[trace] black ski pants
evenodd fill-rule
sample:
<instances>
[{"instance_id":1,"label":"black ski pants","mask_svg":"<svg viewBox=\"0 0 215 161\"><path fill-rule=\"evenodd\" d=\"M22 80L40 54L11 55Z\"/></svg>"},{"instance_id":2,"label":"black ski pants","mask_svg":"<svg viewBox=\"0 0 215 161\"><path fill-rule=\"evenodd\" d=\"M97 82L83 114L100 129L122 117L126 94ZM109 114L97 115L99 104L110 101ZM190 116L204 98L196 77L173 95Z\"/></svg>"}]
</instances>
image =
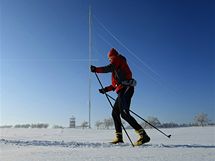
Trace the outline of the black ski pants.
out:
<instances>
[{"instance_id":1,"label":"black ski pants","mask_svg":"<svg viewBox=\"0 0 215 161\"><path fill-rule=\"evenodd\" d=\"M115 102L114 107L112 111L112 115L114 122L116 132L122 132L121 120L120 116L120 114L122 118L129 123L131 127L132 127L136 130L139 130L143 128L137 123L137 121L130 115L129 108L130 110L131 99L133 95L134 91L134 87L128 86L126 86L118 92L118 96Z\"/></svg>"}]
</instances>

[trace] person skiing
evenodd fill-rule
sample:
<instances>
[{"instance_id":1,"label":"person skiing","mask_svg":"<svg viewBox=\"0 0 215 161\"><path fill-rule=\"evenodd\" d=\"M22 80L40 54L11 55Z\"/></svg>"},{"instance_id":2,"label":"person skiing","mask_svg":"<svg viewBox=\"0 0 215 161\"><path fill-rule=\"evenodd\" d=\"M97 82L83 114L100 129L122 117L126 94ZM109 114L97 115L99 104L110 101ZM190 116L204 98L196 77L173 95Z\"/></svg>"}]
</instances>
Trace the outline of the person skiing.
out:
<instances>
[{"instance_id":1,"label":"person skiing","mask_svg":"<svg viewBox=\"0 0 215 161\"><path fill-rule=\"evenodd\" d=\"M109 52L108 54L108 58L110 62L110 64L106 66L100 67L98 67L91 65L90 70L91 68L91 72L102 73L106 73L111 72L112 74L112 83L111 85L99 90L100 93L104 94L107 92L111 91L115 91L119 95L118 96L114 104L112 112L112 116L114 121L115 129L115 133L116 137L111 143L115 144L119 143L123 143L123 137L122 133L121 120L120 116L129 123L131 127L135 129L135 131L139 134L139 138L135 144L136 145L141 145L150 141L150 137L147 135L145 131L130 114L129 110L130 110L131 99L133 95L134 91L134 86L136 85L136 81L132 78L132 73L128 65L125 57L118 53L116 49L112 48Z\"/></svg>"}]
</instances>

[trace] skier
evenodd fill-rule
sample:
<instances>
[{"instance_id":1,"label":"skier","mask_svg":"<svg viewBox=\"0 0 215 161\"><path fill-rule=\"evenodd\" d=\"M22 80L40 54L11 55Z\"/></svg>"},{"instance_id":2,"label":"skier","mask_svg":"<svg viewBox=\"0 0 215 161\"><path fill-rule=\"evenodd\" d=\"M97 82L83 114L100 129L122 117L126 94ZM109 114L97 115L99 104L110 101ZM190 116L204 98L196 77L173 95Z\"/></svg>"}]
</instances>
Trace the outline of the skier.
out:
<instances>
[{"instance_id":1,"label":"skier","mask_svg":"<svg viewBox=\"0 0 215 161\"><path fill-rule=\"evenodd\" d=\"M125 57L119 54L116 50L117 49L112 48L109 52L108 54L108 58L110 62L110 64L106 66L100 67L96 67L92 65L91 66L91 72L101 73L105 73L112 72L112 85L111 85L99 90L100 93L105 94L106 92L113 91L115 90L118 95L118 96L114 104L112 112L112 116L114 121L116 138L111 142L112 144L123 143L123 139L120 114L124 120L125 120L132 126L139 135L139 138L135 144L136 145L141 145L150 141L150 137L147 135L145 131L130 114L129 110L130 108L131 99L133 95L134 91L134 86L136 85L136 81L132 78L132 73L128 65Z\"/></svg>"}]
</instances>

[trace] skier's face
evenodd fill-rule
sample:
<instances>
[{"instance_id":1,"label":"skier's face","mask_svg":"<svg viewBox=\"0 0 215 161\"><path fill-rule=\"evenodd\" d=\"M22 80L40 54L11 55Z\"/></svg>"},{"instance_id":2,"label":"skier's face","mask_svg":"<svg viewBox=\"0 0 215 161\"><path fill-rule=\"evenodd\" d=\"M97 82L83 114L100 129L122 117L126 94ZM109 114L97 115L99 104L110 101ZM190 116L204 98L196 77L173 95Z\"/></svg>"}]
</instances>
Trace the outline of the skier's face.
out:
<instances>
[{"instance_id":1,"label":"skier's face","mask_svg":"<svg viewBox=\"0 0 215 161\"><path fill-rule=\"evenodd\" d=\"M113 57L110 57L108 58L111 64L113 61Z\"/></svg>"},{"instance_id":2,"label":"skier's face","mask_svg":"<svg viewBox=\"0 0 215 161\"><path fill-rule=\"evenodd\" d=\"M110 57L108 58L111 64L112 62L113 64L114 57L113 55L112 57Z\"/></svg>"}]
</instances>

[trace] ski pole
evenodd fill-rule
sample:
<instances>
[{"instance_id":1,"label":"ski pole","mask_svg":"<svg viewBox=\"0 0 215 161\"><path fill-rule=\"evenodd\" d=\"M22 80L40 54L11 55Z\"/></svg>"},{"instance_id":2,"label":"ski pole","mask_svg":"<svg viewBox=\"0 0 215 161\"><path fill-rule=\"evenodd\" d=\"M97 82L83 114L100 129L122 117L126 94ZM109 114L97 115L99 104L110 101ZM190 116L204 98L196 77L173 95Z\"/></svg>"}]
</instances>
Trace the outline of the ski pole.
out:
<instances>
[{"instance_id":1,"label":"ski pole","mask_svg":"<svg viewBox=\"0 0 215 161\"><path fill-rule=\"evenodd\" d=\"M154 128L160 132L164 135L169 138L172 136L170 135L168 135L163 132L159 129L144 119L137 114L131 110L129 110L129 111L141 119ZM113 100L115 100L113 97L107 94L107 96Z\"/></svg>"},{"instance_id":2,"label":"ski pole","mask_svg":"<svg viewBox=\"0 0 215 161\"><path fill-rule=\"evenodd\" d=\"M134 145L126 130L123 124L121 122L121 125L127 136L129 140L133 147L134 147ZM109 98L109 96L106 92L104 93L108 101L112 108L113 110L114 108ZM104 88L96 72L95 73L95 74L100 85L101 85L102 89L104 89Z\"/></svg>"},{"instance_id":3,"label":"ski pole","mask_svg":"<svg viewBox=\"0 0 215 161\"><path fill-rule=\"evenodd\" d=\"M129 110L129 111L141 119L154 128L160 132L164 135L169 138L172 136L170 135L168 135L163 132L159 129L144 119L131 110Z\"/></svg>"}]
</instances>

